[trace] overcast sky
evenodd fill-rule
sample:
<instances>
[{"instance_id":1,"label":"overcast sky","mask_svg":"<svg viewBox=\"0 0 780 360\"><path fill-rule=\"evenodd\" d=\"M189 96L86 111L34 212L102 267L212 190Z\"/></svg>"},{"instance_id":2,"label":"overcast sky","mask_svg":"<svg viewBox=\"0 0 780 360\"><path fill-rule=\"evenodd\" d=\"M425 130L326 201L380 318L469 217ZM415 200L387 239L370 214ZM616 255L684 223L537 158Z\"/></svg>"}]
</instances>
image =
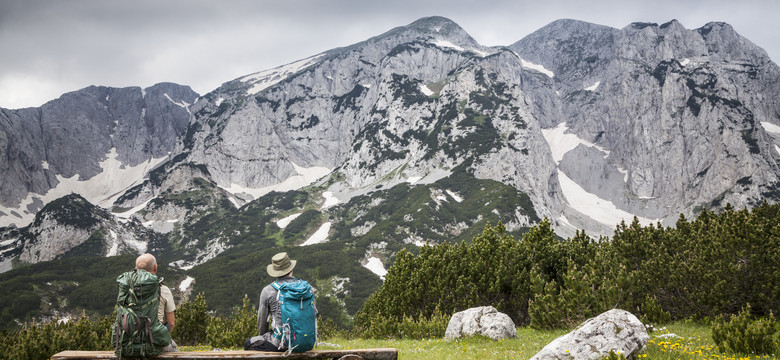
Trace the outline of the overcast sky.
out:
<instances>
[{"instance_id":1,"label":"overcast sky","mask_svg":"<svg viewBox=\"0 0 780 360\"><path fill-rule=\"evenodd\" d=\"M205 94L225 82L247 74L281 65L337 47L347 46L426 16L445 16L455 21L483 45L509 45L556 19L571 18L619 28L638 21L661 24L675 18L690 30L712 21L728 22L739 33L767 51L776 63L780 58L780 0L675 0L625 0L592 2L580 0L475 0L401 0L379 1L357 0L288 0L272 1L228 0L216 1L194 0L0 0L0 107L11 108L38 106L65 93L93 85L147 87L159 82L174 82L191 86L198 93Z\"/></svg>"}]
</instances>

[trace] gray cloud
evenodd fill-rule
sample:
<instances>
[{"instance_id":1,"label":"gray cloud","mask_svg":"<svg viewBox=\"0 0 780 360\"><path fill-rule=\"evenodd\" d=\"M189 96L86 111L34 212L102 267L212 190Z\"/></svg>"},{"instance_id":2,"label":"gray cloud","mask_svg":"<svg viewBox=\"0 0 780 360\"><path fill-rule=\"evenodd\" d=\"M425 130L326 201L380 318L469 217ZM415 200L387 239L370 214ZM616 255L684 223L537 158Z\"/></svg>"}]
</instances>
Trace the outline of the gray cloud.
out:
<instances>
[{"instance_id":1,"label":"gray cloud","mask_svg":"<svg viewBox=\"0 0 780 360\"><path fill-rule=\"evenodd\" d=\"M571 18L621 28L635 21L662 23L675 18L688 28L697 28L710 21L727 21L742 35L765 49L776 62L780 57L780 23L775 19L780 12L780 0L734 2L722 0L601 1L597 2L542 0L531 1L403 0L390 2L357 0L311 1L298 0L280 1L229 0L223 1L189 0L139 0L120 2L95 0L46 1L40 0L11 0L0 2L0 45L4 50L0 60L0 107L13 108L39 105L64 93L91 85L124 86L149 86L158 82L169 81L190 85L196 91L203 94L236 77L284 64L333 48L353 44L425 16L438 15L448 17L458 23L478 41L486 45L508 45L556 19Z\"/></svg>"}]
</instances>

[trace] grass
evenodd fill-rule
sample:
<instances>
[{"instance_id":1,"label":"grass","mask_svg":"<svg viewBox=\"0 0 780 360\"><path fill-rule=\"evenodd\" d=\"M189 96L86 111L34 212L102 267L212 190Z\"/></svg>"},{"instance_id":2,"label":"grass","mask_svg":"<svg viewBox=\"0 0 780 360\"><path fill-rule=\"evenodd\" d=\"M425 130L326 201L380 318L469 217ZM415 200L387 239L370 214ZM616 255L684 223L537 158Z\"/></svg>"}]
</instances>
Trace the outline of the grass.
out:
<instances>
[{"instance_id":1,"label":"grass","mask_svg":"<svg viewBox=\"0 0 780 360\"><path fill-rule=\"evenodd\" d=\"M550 342L560 336L566 334L567 330L542 331L529 328L518 328L518 338L496 341L480 336L449 341L439 338L419 340L403 339L358 339L332 338L321 342L317 349L395 348L399 350L399 360L462 359L466 360L507 359L529 359ZM684 360L699 360L703 359L720 360L742 360L777 359L777 355L754 355L722 354L718 351L711 337L709 325L689 322L677 322L668 325L650 334L650 339L644 352L639 355L637 359ZM181 346L180 351L211 351L208 346L189 347ZM674 333L677 337L669 335Z\"/></svg>"}]
</instances>

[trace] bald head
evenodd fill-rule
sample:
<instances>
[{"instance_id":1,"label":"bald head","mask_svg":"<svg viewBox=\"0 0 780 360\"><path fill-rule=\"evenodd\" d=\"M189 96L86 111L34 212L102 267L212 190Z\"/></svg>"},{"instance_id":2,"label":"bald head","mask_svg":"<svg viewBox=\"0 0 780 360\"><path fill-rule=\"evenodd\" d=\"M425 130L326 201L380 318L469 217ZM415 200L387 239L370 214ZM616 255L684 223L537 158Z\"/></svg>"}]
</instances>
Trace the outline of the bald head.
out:
<instances>
[{"instance_id":1,"label":"bald head","mask_svg":"<svg viewBox=\"0 0 780 360\"><path fill-rule=\"evenodd\" d=\"M147 253L139 256L136 260L136 269L140 269L145 270L154 274L156 274L157 270L157 266L156 259L153 255Z\"/></svg>"}]
</instances>

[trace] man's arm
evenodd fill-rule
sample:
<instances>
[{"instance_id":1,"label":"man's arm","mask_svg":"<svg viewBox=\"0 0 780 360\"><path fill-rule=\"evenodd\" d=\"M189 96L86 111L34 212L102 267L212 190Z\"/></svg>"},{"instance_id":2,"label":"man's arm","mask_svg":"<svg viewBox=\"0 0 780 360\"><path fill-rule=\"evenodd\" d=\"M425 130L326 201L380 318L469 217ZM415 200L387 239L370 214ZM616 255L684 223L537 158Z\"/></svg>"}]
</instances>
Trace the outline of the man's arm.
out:
<instances>
[{"instance_id":1,"label":"man's arm","mask_svg":"<svg viewBox=\"0 0 780 360\"><path fill-rule=\"evenodd\" d=\"M173 332L172 331L175 325L175 317L174 312L167 312L169 313L165 313L165 319L166 321L169 325L169 332Z\"/></svg>"},{"instance_id":2,"label":"man's arm","mask_svg":"<svg viewBox=\"0 0 780 360\"><path fill-rule=\"evenodd\" d=\"M175 303L172 294L170 290L166 285L162 285L160 289L160 297L161 295L160 304L160 310L163 314L163 320L168 323L168 327L169 333L173 329L175 322L175 317L174 313L176 309Z\"/></svg>"},{"instance_id":3,"label":"man's arm","mask_svg":"<svg viewBox=\"0 0 780 360\"><path fill-rule=\"evenodd\" d=\"M268 320L268 308L266 299L264 298L265 292L261 293L259 305L258 307L257 324L258 335L262 335L269 331Z\"/></svg>"}]
</instances>

